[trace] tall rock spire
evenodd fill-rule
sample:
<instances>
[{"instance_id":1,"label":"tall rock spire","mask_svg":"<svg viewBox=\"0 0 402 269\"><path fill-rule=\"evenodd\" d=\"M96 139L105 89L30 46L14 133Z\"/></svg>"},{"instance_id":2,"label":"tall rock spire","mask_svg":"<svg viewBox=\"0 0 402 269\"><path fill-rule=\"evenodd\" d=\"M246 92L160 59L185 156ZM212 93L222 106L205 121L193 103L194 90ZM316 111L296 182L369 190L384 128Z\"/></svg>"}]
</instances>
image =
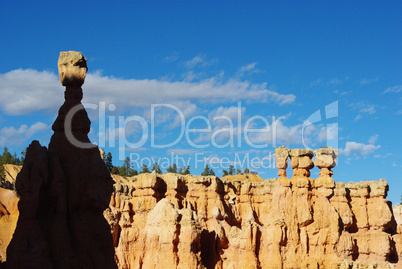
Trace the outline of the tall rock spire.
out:
<instances>
[{"instance_id":1,"label":"tall rock spire","mask_svg":"<svg viewBox=\"0 0 402 269\"><path fill-rule=\"evenodd\" d=\"M109 226L103 216L103 212L108 206L113 188L113 182L100 156L98 147L90 143L88 136L90 128L90 121L81 101L83 96L82 87L87 72L86 59L80 52L61 52L58 64L61 84L66 87L64 104L60 107L58 116L52 127L54 132L48 149L41 146L38 141L33 141L28 148L24 166L17 178L16 185L17 192L21 197L19 204L20 215L15 233L7 251L7 259L6 268L117 268L114 258L114 249Z\"/></svg>"}]
</instances>

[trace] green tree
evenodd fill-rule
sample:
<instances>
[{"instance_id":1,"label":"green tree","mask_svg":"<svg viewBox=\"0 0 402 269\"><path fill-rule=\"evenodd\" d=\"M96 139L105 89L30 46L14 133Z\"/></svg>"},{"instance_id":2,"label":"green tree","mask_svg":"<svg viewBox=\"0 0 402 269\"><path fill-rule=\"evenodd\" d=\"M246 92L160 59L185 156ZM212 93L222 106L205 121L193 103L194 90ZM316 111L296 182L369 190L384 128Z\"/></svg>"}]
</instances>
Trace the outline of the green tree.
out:
<instances>
[{"instance_id":1,"label":"green tree","mask_svg":"<svg viewBox=\"0 0 402 269\"><path fill-rule=\"evenodd\" d=\"M125 161L124 159L124 166L123 164L124 170L125 171L121 171L126 173L122 174L120 172L120 175L125 176L129 176L130 172L131 174L132 167L132 163L130 158L129 157L126 157Z\"/></svg>"},{"instance_id":2,"label":"green tree","mask_svg":"<svg viewBox=\"0 0 402 269\"><path fill-rule=\"evenodd\" d=\"M209 168L207 163L206 165L203 172L202 172L201 176L208 176L209 174Z\"/></svg>"},{"instance_id":3,"label":"green tree","mask_svg":"<svg viewBox=\"0 0 402 269\"><path fill-rule=\"evenodd\" d=\"M178 174L182 174L183 173L183 169L180 167L179 166L178 173Z\"/></svg>"},{"instance_id":4,"label":"green tree","mask_svg":"<svg viewBox=\"0 0 402 269\"><path fill-rule=\"evenodd\" d=\"M235 170L237 171L237 174L241 174L241 170L239 169Z\"/></svg>"},{"instance_id":5,"label":"green tree","mask_svg":"<svg viewBox=\"0 0 402 269\"><path fill-rule=\"evenodd\" d=\"M124 165L120 167L118 167L118 174L122 176L126 176L127 175L126 168Z\"/></svg>"},{"instance_id":6,"label":"green tree","mask_svg":"<svg viewBox=\"0 0 402 269\"><path fill-rule=\"evenodd\" d=\"M250 173L249 168L245 168L244 171L244 173Z\"/></svg>"},{"instance_id":7,"label":"green tree","mask_svg":"<svg viewBox=\"0 0 402 269\"><path fill-rule=\"evenodd\" d=\"M223 172L223 176L227 176L228 175L228 171L226 170L221 171Z\"/></svg>"},{"instance_id":8,"label":"green tree","mask_svg":"<svg viewBox=\"0 0 402 269\"><path fill-rule=\"evenodd\" d=\"M401 200L400 205L402 205L402 194L401 196Z\"/></svg>"},{"instance_id":9,"label":"green tree","mask_svg":"<svg viewBox=\"0 0 402 269\"><path fill-rule=\"evenodd\" d=\"M0 161L0 185L3 185L1 184L3 181L4 178L5 180L5 171L4 166Z\"/></svg>"},{"instance_id":10,"label":"green tree","mask_svg":"<svg viewBox=\"0 0 402 269\"><path fill-rule=\"evenodd\" d=\"M119 174L119 170L118 167L114 166L113 165L111 172L111 174Z\"/></svg>"},{"instance_id":11,"label":"green tree","mask_svg":"<svg viewBox=\"0 0 402 269\"><path fill-rule=\"evenodd\" d=\"M20 165L23 165L24 163L24 162L26 155L27 148L25 148L25 150L21 152L21 160Z\"/></svg>"},{"instance_id":12,"label":"green tree","mask_svg":"<svg viewBox=\"0 0 402 269\"><path fill-rule=\"evenodd\" d=\"M182 174L184 175L186 175L190 174L190 166L185 166L183 171Z\"/></svg>"},{"instance_id":13,"label":"green tree","mask_svg":"<svg viewBox=\"0 0 402 269\"><path fill-rule=\"evenodd\" d=\"M13 162L13 157L10 152L9 152L7 147L4 147L2 157L2 163L5 164L12 164Z\"/></svg>"},{"instance_id":14,"label":"green tree","mask_svg":"<svg viewBox=\"0 0 402 269\"><path fill-rule=\"evenodd\" d=\"M213 175L214 177L215 174L213 170L212 169L211 167L209 170L209 175Z\"/></svg>"},{"instance_id":15,"label":"green tree","mask_svg":"<svg viewBox=\"0 0 402 269\"><path fill-rule=\"evenodd\" d=\"M142 171L139 173L150 173L148 166L145 164L143 164L142 167Z\"/></svg>"},{"instance_id":16,"label":"green tree","mask_svg":"<svg viewBox=\"0 0 402 269\"><path fill-rule=\"evenodd\" d=\"M229 175L233 175L234 173L234 167L235 166L231 165L229 167Z\"/></svg>"},{"instance_id":17,"label":"green tree","mask_svg":"<svg viewBox=\"0 0 402 269\"><path fill-rule=\"evenodd\" d=\"M112 157L111 151L110 153L109 151L104 159L105 164L109 172L111 173L113 168Z\"/></svg>"},{"instance_id":18,"label":"green tree","mask_svg":"<svg viewBox=\"0 0 402 269\"><path fill-rule=\"evenodd\" d=\"M167 173L177 173L177 166L174 162L171 167L170 165L167 169Z\"/></svg>"},{"instance_id":19,"label":"green tree","mask_svg":"<svg viewBox=\"0 0 402 269\"><path fill-rule=\"evenodd\" d=\"M152 171L154 171L158 174L162 174L162 172L158 163L156 162L153 164Z\"/></svg>"},{"instance_id":20,"label":"green tree","mask_svg":"<svg viewBox=\"0 0 402 269\"><path fill-rule=\"evenodd\" d=\"M131 169L130 173L129 171L129 177L134 177L132 176L138 175L138 171L134 169Z\"/></svg>"}]
</instances>

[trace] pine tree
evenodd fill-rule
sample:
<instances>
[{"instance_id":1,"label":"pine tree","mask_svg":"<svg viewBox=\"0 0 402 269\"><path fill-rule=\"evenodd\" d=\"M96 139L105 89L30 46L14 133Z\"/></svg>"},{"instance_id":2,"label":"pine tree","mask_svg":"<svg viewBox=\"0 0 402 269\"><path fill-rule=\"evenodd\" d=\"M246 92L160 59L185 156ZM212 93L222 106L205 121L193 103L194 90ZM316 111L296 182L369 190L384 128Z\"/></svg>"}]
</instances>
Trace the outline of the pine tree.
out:
<instances>
[{"instance_id":1,"label":"pine tree","mask_svg":"<svg viewBox=\"0 0 402 269\"><path fill-rule=\"evenodd\" d=\"M131 159L129 157L125 157L127 158L125 159L123 167L125 168L124 175L124 176L128 176L131 173L132 165ZM121 173L120 175L122 175Z\"/></svg>"},{"instance_id":2,"label":"pine tree","mask_svg":"<svg viewBox=\"0 0 402 269\"><path fill-rule=\"evenodd\" d=\"M122 176L126 176L127 172L126 173L126 168L124 165L120 167L118 167L118 174Z\"/></svg>"},{"instance_id":3,"label":"pine tree","mask_svg":"<svg viewBox=\"0 0 402 269\"><path fill-rule=\"evenodd\" d=\"M202 174L200 175L203 176L208 176L209 174L209 168L207 163Z\"/></svg>"},{"instance_id":4,"label":"pine tree","mask_svg":"<svg viewBox=\"0 0 402 269\"><path fill-rule=\"evenodd\" d=\"M9 152L7 147L4 147L2 157L2 163L5 164L12 164L13 162L13 157L10 152Z\"/></svg>"},{"instance_id":5,"label":"pine tree","mask_svg":"<svg viewBox=\"0 0 402 269\"><path fill-rule=\"evenodd\" d=\"M250 173L249 168L245 168L244 171L244 173Z\"/></svg>"},{"instance_id":6,"label":"pine tree","mask_svg":"<svg viewBox=\"0 0 402 269\"><path fill-rule=\"evenodd\" d=\"M237 174L241 174L241 170L239 169L235 170L237 171Z\"/></svg>"},{"instance_id":7,"label":"pine tree","mask_svg":"<svg viewBox=\"0 0 402 269\"><path fill-rule=\"evenodd\" d=\"M111 174L119 174L119 169L115 166L113 166L111 172Z\"/></svg>"},{"instance_id":8,"label":"pine tree","mask_svg":"<svg viewBox=\"0 0 402 269\"><path fill-rule=\"evenodd\" d=\"M223 172L223 176L227 176L228 175L228 171L226 170L221 171Z\"/></svg>"},{"instance_id":9,"label":"pine tree","mask_svg":"<svg viewBox=\"0 0 402 269\"><path fill-rule=\"evenodd\" d=\"M209 170L209 175L211 175L215 176L215 174L213 170L212 169L211 167Z\"/></svg>"},{"instance_id":10,"label":"pine tree","mask_svg":"<svg viewBox=\"0 0 402 269\"><path fill-rule=\"evenodd\" d=\"M234 173L234 167L235 166L231 165L229 167L229 175L233 175Z\"/></svg>"},{"instance_id":11,"label":"pine tree","mask_svg":"<svg viewBox=\"0 0 402 269\"><path fill-rule=\"evenodd\" d=\"M0 185L3 185L1 184L3 181L4 178L5 180L5 171L4 166L0 161L0 183L1 181Z\"/></svg>"},{"instance_id":12,"label":"pine tree","mask_svg":"<svg viewBox=\"0 0 402 269\"><path fill-rule=\"evenodd\" d=\"M171 167L170 165L167 169L167 173L177 173L177 165L173 163Z\"/></svg>"},{"instance_id":13,"label":"pine tree","mask_svg":"<svg viewBox=\"0 0 402 269\"><path fill-rule=\"evenodd\" d=\"M138 175L138 171L134 169L132 169L129 174L129 177L134 177L132 176Z\"/></svg>"},{"instance_id":14,"label":"pine tree","mask_svg":"<svg viewBox=\"0 0 402 269\"><path fill-rule=\"evenodd\" d=\"M160 168L158 163L157 162L153 164L152 172L153 171L154 171L158 174L162 174L162 172Z\"/></svg>"},{"instance_id":15,"label":"pine tree","mask_svg":"<svg viewBox=\"0 0 402 269\"><path fill-rule=\"evenodd\" d=\"M182 174L185 175L191 174L190 173L190 166L185 166Z\"/></svg>"},{"instance_id":16,"label":"pine tree","mask_svg":"<svg viewBox=\"0 0 402 269\"><path fill-rule=\"evenodd\" d=\"M149 169L147 165L143 164L142 167L142 171L139 173L150 173Z\"/></svg>"},{"instance_id":17,"label":"pine tree","mask_svg":"<svg viewBox=\"0 0 402 269\"><path fill-rule=\"evenodd\" d=\"M26 155L27 148L25 148L25 150L21 152L21 160L20 165L23 165L24 163L24 162Z\"/></svg>"},{"instance_id":18,"label":"pine tree","mask_svg":"<svg viewBox=\"0 0 402 269\"><path fill-rule=\"evenodd\" d=\"M112 172L113 166L112 159L112 155L109 151L106 156L106 158L104 158L104 161L107 168L110 174Z\"/></svg>"}]
</instances>

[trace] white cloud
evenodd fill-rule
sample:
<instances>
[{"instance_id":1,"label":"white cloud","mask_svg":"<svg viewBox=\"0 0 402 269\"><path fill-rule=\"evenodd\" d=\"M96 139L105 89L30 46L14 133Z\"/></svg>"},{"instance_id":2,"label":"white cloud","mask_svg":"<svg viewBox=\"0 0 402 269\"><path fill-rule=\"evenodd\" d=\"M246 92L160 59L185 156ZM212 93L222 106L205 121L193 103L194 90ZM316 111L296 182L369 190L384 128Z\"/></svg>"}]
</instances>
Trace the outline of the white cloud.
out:
<instances>
[{"instance_id":1,"label":"white cloud","mask_svg":"<svg viewBox=\"0 0 402 269\"><path fill-rule=\"evenodd\" d=\"M349 154L354 154L357 158L371 154L376 150L380 148L382 146L378 145L373 145L377 142L378 135L373 135L375 136L371 136L369 140L369 144L357 143L358 142L347 141L344 149L340 149L340 154L347 156L351 155ZM373 156L376 157L376 156L378 155Z\"/></svg>"},{"instance_id":2,"label":"white cloud","mask_svg":"<svg viewBox=\"0 0 402 269\"><path fill-rule=\"evenodd\" d=\"M320 78L315 80L311 82L310 83L310 87L321 85L335 85L340 84L344 81L341 81L343 80L336 77L328 80L324 80ZM346 80L349 78L347 77L344 79Z\"/></svg>"},{"instance_id":3,"label":"white cloud","mask_svg":"<svg viewBox=\"0 0 402 269\"><path fill-rule=\"evenodd\" d=\"M212 120L215 117L227 117L234 121L237 121L238 116L240 115L240 117L244 115L246 107L240 107L236 106L226 107L220 106L209 114L209 118Z\"/></svg>"},{"instance_id":4,"label":"white cloud","mask_svg":"<svg viewBox=\"0 0 402 269\"><path fill-rule=\"evenodd\" d=\"M34 111L45 110L56 110L63 103L59 96L63 96L63 88L58 80L60 78L53 73L45 71L38 71L30 69L23 70L21 69L17 69L0 75L0 101L1 109L9 114L18 115L26 114Z\"/></svg>"},{"instance_id":5,"label":"white cloud","mask_svg":"<svg viewBox=\"0 0 402 269\"><path fill-rule=\"evenodd\" d=\"M201 152L200 151L199 149L171 149L167 150L168 155L169 154L184 155L189 155L197 153ZM207 152L203 151L204 154Z\"/></svg>"},{"instance_id":6,"label":"white cloud","mask_svg":"<svg viewBox=\"0 0 402 269\"><path fill-rule=\"evenodd\" d=\"M256 62L254 62L245 66L243 66L240 68L240 72L244 72L254 70L256 65Z\"/></svg>"},{"instance_id":7,"label":"white cloud","mask_svg":"<svg viewBox=\"0 0 402 269\"><path fill-rule=\"evenodd\" d=\"M383 90L383 93L398 93L402 92L402 85L397 85L395 86L387 88L384 92Z\"/></svg>"},{"instance_id":8,"label":"white cloud","mask_svg":"<svg viewBox=\"0 0 402 269\"><path fill-rule=\"evenodd\" d=\"M364 85L376 82L379 80L379 77L374 77L376 78L364 78L359 81L360 84L363 85Z\"/></svg>"},{"instance_id":9,"label":"white cloud","mask_svg":"<svg viewBox=\"0 0 402 269\"><path fill-rule=\"evenodd\" d=\"M378 135L374 135L370 137L368 141L370 145L371 144L375 144L378 138Z\"/></svg>"},{"instance_id":10,"label":"white cloud","mask_svg":"<svg viewBox=\"0 0 402 269\"><path fill-rule=\"evenodd\" d=\"M364 144L363 143L351 142L347 141L349 142L346 142L345 148L340 150L340 154L341 153L347 156L348 156L353 153L354 153L356 157L360 157L363 156L368 155L374 152L375 150L380 148L380 145Z\"/></svg>"},{"instance_id":11,"label":"white cloud","mask_svg":"<svg viewBox=\"0 0 402 269\"><path fill-rule=\"evenodd\" d=\"M184 64L186 67L191 69L197 67L195 66L200 66L204 67L209 66L218 62L218 59L206 60L205 57L206 56L200 55L195 56L195 57L188 61L184 62Z\"/></svg>"},{"instance_id":12,"label":"white cloud","mask_svg":"<svg viewBox=\"0 0 402 269\"><path fill-rule=\"evenodd\" d=\"M258 73L262 71L258 69L257 70L256 65L258 63L254 62L247 65L243 66L238 70L237 75L238 76L240 77L246 74L249 74Z\"/></svg>"},{"instance_id":13,"label":"white cloud","mask_svg":"<svg viewBox=\"0 0 402 269\"><path fill-rule=\"evenodd\" d=\"M358 111L358 115L355 118L355 120L358 120L362 118L364 114L371 115L375 114L376 112L376 105L366 103L362 102L357 102L359 103L355 103L349 104L349 106Z\"/></svg>"},{"instance_id":14,"label":"white cloud","mask_svg":"<svg viewBox=\"0 0 402 269\"><path fill-rule=\"evenodd\" d=\"M328 84L333 85L339 84L343 82L338 78L334 78L332 79L328 82Z\"/></svg>"},{"instance_id":15,"label":"white cloud","mask_svg":"<svg viewBox=\"0 0 402 269\"><path fill-rule=\"evenodd\" d=\"M174 52L170 55L165 57L164 60L165 61L169 62L173 62L179 59L179 56L177 52Z\"/></svg>"},{"instance_id":16,"label":"white cloud","mask_svg":"<svg viewBox=\"0 0 402 269\"><path fill-rule=\"evenodd\" d=\"M374 158L386 158L393 155L392 153L388 153L384 155L378 154L374 155Z\"/></svg>"},{"instance_id":17,"label":"white cloud","mask_svg":"<svg viewBox=\"0 0 402 269\"><path fill-rule=\"evenodd\" d=\"M255 84L245 81L240 81L236 79L230 79L224 82L216 78L205 79L197 82L181 81L167 81L152 79L131 79L127 80L104 76L99 73L89 73L84 84L84 102L97 103L103 100L107 104L115 104L118 110L126 111L138 107L148 107L152 104L163 103L171 104L188 102L193 103L220 103L241 101L250 102L286 104L294 102L297 96L291 94L281 94L267 87L267 83ZM58 76L50 72L27 69L28 70L16 70L0 75L0 106L3 111L12 115L21 115L43 110L50 110L55 111L62 104L63 88L58 80Z\"/></svg>"},{"instance_id":18,"label":"white cloud","mask_svg":"<svg viewBox=\"0 0 402 269\"><path fill-rule=\"evenodd\" d=\"M0 131L0 145L5 145L9 146L13 145L18 146L22 145L27 140L37 133L42 131L49 130L51 126L45 125L47 124L40 122L38 122L30 126L24 124L17 128L13 127L3 127Z\"/></svg>"}]
</instances>

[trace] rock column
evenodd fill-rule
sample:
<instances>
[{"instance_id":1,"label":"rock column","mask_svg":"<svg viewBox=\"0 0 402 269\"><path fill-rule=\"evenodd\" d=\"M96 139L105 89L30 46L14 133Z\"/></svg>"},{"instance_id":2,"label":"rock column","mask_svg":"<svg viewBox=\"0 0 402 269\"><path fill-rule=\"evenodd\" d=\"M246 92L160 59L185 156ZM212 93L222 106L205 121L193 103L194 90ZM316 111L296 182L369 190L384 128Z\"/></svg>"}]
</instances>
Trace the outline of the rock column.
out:
<instances>
[{"instance_id":1,"label":"rock column","mask_svg":"<svg viewBox=\"0 0 402 269\"><path fill-rule=\"evenodd\" d=\"M330 147L324 147L326 148L321 148L314 151L315 158L314 165L321 169L319 175L320 175L315 181L315 188L322 187L333 189L335 187L335 183L331 176L333 175L332 168L336 166L336 159L338 155L338 151L333 149Z\"/></svg>"},{"instance_id":2,"label":"rock column","mask_svg":"<svg viewBox=\"0 0 402 269\"><path fill-rule=\"evenodd\" d=\"M286 168L287 170L290 149L286 148L284 146L276 148L275 149L275 154L277 167L278 169L279 183L284 186L291 186L290 181L287 177Z\"/></svg>"},{"instance_id":3,"label":"rock column","mask_svg":"<svg viewBox=\"0 0 402 269\"><path fill-rule=\"evenodd\" d=\"M52 127L54 132L48 149L40 146L39 142L35 141L29 146L23 168L17 178L16 185L17 191L21 198L19 206L20 216L14 236L7 251L7 268L118 268L114 259L114 251L112 237L109 226L103 215L103 211L108 207L113 189L112 179L99 153L98 147L90 143L88 136L90 128L90 121L81 102L83 96L82 87L87 72L86 59L80 52L61 52L58 64L61 83L66 87L65 100Z\"/></svg>"}]
</instances>

